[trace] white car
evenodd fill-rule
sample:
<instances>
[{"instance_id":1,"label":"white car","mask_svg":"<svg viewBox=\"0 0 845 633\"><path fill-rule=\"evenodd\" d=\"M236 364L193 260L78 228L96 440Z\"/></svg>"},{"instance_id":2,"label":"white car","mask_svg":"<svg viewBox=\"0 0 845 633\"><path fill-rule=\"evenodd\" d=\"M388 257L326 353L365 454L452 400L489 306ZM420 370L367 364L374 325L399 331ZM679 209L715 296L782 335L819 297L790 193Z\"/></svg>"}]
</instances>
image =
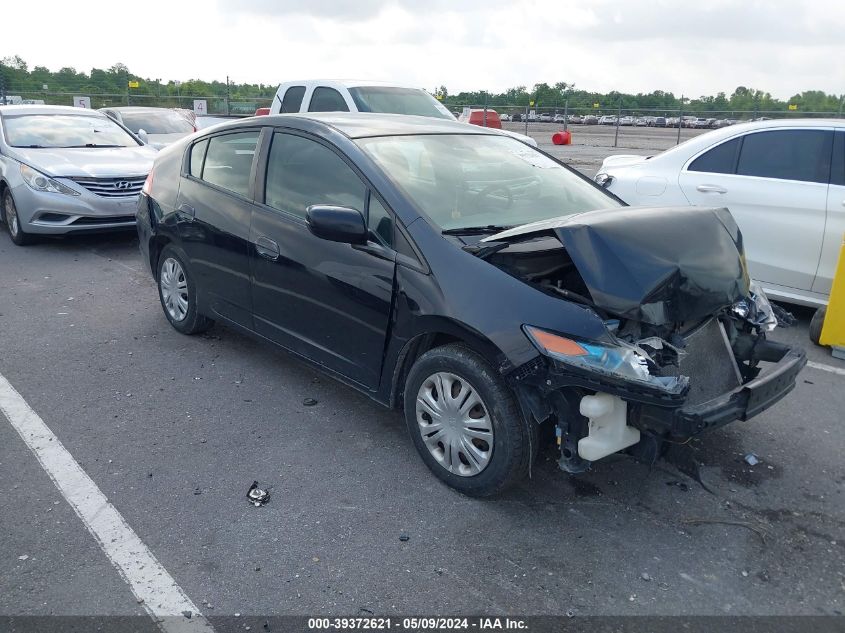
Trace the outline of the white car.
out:
<instances>
[{"instance_id":1,"label":"white car","mask_svg":"<svg viewBox=\"0 0 845 633\"><path fill-rule=\"evenodd\" d=\"M697 205L729 208L742 232L751 276L760 283L771 298L809 306L821 306L827 304L845 226L845 119L793 119L739 124L702 134L658 155L648 157L616 155L605 159L594 180L629 204L655 206Z\"/></svg>"},{"instance_id":2,"label":"white car","mask_svg":"<svg viewBox=\"0 0 845 633\"><path fill-rule=\"evenodd\" d=\"M113 107L101 108L100 111L121 124L138 136L146 144L156 149L160 149L178 140L195 132L197 128L184 115L175 109L167 108L132 106Z\"/></svg>"},{"instance_id":3,"label":"white car","mask_svg":"<svg viewBox=\"0 0 845 633\"><path fill-rule=\"evenodd\" d=\"M318 79L286 82L280 85L272 103L269 114L308 112L372 112L423 116L454 121L456 117L434 97L423 89L370 80L330 80ZM537 142L531 137L506 130L498 130L503 134L514 137L522 142L537 147Z\"/></svg>"}]
</instances>

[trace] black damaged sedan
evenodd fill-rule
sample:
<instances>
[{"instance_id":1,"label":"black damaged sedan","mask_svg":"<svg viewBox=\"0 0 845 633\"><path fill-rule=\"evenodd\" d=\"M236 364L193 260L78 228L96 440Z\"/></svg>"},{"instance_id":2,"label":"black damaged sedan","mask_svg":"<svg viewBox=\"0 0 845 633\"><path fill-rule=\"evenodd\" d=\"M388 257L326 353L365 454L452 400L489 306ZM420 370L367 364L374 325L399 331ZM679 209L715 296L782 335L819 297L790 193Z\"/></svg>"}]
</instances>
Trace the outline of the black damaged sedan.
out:
<instances>
[{"instance_id":1,"label":"black damaged sedan","mask_svg":"<svg viewBox=\"0 0 845 633\"><path fill-rule=\"evenodd\" d=\"M165 316L179 332L192 335L220 322L282 347L385 405L403 409L411 437L427 466L448 485L471 495L492 495L528 474L544 425L557 437L561 469L574 474L612 453L626 450L643 459L655 460L663 443L756 415L790 392L805 361L804 353L766 339L776 323L766 296L748 277L740 232L727 210L702 208L632 209L542 152L493 130L427 118L393 115L335 113L260 117L217 126L163 150L145 184L136 216L141 248L156 280Z\"/></svg>"}]
</instances>

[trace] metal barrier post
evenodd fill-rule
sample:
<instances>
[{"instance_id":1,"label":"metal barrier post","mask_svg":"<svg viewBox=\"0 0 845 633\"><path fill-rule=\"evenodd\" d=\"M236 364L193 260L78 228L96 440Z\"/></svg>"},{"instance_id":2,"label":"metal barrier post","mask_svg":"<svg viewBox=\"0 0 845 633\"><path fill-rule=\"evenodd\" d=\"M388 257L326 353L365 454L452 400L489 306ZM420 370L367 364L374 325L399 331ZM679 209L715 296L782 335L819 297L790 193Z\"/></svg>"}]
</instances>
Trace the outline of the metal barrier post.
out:
<instances>
[{"instance_id":1,"label":"metal barrier post","mask_svg":"<svg viewBox=\"0 0 845 633\"><path fill-rule=\"evenodd\" d=\"M678 122L678 129L676 145L680 143L681 133L681 129L683 118L683 106L684 98L682 94L680 101L680 104Z\"/></svg>"},{"instance_id":2,"label":"metal barrier post","mask_svg":"<svg viewBox=\"0 0 845 633\"><path fill-rule=\"evenodd\" d=\"M564 113L564 131L568 131L568 99L565 100Z\"/></svg>"},{"instance_id":3,"label":"metal barrier post","mask_svg":"<svg viewBox=\"0 0 845 633\"><path fill-rule=\"evenodd\" d=\"M618 138L620 122L622 109L621 106L621 101L619 102L617 118L615 129L615 134L613 147L618 147Z\"/></svg>"}]
</instances>

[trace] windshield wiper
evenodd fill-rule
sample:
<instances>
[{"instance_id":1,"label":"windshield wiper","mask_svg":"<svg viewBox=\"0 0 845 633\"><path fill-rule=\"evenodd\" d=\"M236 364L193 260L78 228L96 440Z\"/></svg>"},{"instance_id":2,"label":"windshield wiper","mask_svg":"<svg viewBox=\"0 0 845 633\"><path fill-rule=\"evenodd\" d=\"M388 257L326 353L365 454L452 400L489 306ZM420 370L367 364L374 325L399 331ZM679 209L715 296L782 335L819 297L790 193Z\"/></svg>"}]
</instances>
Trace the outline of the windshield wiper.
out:
<instances>
[{"instance_id":1,"label":"windshield wiper","mask_svg":"<svg viewBox=\"0 0 845 633\"><path fill-rule=\"evenodd\" d=\"M47 148L47 146L40 145L36 144L31 144L29 145L13 145L10 147L17 148L37 148L41 149L43 148Z\"/></svg>"},{"instance_id":2,"label":"windshield wiper","mask_svg":"<svg viewBox=\"0 0 845 633\"><path fill-rule=\"evenodd\" d=\"M447 235L468 235L477 234L494 233L514 228L510 226L488 225L483 226L475 226L446 229L442 231L442 234Z\"/></svg>"},{"instance_id":3,"label":"windshield wiper","mask_svg":"<svg viewBox=\"0 0 845 633\"><path fill-rule=\"evenodd\" d=\"M126 147L122 145L109 144L105 144L87 143L82 145L62 146L62 148L107 148Z\"/></svg>"}]
</instances>

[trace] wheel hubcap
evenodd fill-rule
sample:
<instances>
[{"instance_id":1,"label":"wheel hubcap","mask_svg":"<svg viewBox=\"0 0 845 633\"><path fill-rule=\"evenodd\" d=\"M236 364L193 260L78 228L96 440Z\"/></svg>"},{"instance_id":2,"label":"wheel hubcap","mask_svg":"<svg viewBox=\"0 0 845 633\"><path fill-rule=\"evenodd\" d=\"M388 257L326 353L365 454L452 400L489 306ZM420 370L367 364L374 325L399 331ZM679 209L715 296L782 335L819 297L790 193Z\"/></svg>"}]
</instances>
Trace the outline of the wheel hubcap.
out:
<instances>
[{"instance_id":1,"label":"wheel hubcap","mask_svg":"<svg viewBox=\"0 0 845 633\"><path fill-rule=\"evenodd\" d=\"M493 428L488 409L475 389L463 378L449 372L438 372L428 377L420 387L416 402L416 417L424 443L437 462L446 470L460 476L476 476L488 466L493 450Z\"/></svg>"},{"instance_id":2,"label":"wheel hubcap","mask_svg":"<svg viewBox=\"0 0 845 633\"><path fill-rule=\"evenodd\" d=\"M7 195L5 203L5 213L10 233L14 236L17 236L18 230L18 220L15 207L11 197Z\"/></svg>"},{"instance_id":3,"label":"wheel hubcap","mask_svg":"<svg viewBox=\"0 0 845 633\"><path fill-rule=\"evenodd\" d=\"M184 271L180 263L175 258L168 258L162 263L160 278L160 285L162 300L166 310L174 321L181 321L186 317L188 309L188 292L187 283Z\"/></svg>"}]
</instances>

